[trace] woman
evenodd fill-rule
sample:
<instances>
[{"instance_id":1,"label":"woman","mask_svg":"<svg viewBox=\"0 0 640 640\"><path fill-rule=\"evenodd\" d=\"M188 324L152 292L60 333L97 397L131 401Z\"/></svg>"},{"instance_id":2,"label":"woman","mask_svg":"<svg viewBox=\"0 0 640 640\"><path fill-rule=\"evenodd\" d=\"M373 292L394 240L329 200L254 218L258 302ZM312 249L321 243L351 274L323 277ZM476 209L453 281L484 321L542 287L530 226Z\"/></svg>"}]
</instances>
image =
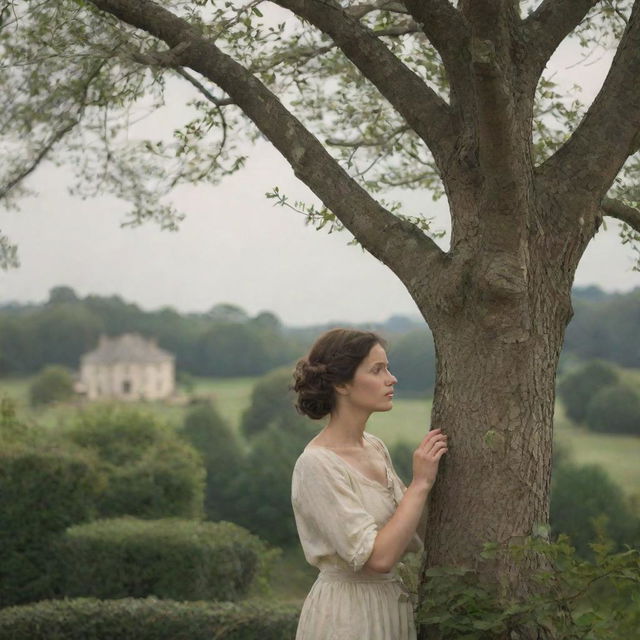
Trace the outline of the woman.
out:
<instances>
[{"instance_id":1,"label":"woman","mask_svg":"<svg viewBox=\"0 0 640 640\"><path fill-rule=\"evenodd\" d=\"M439 460L447 450L447 437L438 430L430 431L413 454L413 479L407 489L394 471L387 448L382 440L364 431L371 412L391 410L396 379L389 370L383 340L374 333L344 329L334 329L324 334L316 341L307 357L298 362L294 376L298 410L314 420L330 415L327 425L308 444L295 464L292 480L292 502L298 532L306 559L321 571L304 603L295 640L411 640L416 638L412 601L394 568L405 552L422 550L422 541L416 530L424 526L423 516L426 499L435 481Z\"/></svg>"}]
</instances>

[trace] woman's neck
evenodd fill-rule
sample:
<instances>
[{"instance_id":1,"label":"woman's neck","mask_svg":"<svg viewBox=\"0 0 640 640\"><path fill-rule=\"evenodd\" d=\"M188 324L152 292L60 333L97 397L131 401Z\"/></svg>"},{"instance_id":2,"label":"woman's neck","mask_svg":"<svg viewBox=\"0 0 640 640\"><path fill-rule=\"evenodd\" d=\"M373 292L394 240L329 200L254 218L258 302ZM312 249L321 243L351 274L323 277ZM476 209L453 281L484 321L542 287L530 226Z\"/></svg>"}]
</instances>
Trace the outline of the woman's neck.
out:
<instances>
[{"instance_id":1,"label":"woman's neck","mask_svg":"<svg viewBox=\"0 0 640 640\"><path fill-rule=\"evenodd\" d=\"M349 411L333 412L327 425L321 432L322 439L326 446L339 448L356 447L363 447L363 434L365 430L367 420L370 414L365 414L361 412Z\"/></svg>"}]
</instances>

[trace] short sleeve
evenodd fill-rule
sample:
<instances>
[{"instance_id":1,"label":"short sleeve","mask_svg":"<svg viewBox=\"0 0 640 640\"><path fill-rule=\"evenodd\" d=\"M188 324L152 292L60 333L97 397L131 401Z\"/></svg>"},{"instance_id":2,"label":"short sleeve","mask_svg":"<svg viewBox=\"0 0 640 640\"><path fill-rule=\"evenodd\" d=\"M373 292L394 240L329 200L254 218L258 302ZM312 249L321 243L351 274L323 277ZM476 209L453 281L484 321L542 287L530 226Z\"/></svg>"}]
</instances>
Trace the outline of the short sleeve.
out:
<instances>
[{"instance_id":1,"label":"short sleeve","mask_svg":"<svg viewBox=\"0 0 640 640\"><path fill-rule=\"evenodd\" d=\"M328 464L321 453L304 452L298 459L294 468L292 480L292 503L299 535L306 556L314 565L313 559L325 555L336 554L350 566L354 572L361 569L370 557L378 531L376 523L372 515L366 511L352 487L348 474L336 465Z\"/></svg>"}]
</instances>

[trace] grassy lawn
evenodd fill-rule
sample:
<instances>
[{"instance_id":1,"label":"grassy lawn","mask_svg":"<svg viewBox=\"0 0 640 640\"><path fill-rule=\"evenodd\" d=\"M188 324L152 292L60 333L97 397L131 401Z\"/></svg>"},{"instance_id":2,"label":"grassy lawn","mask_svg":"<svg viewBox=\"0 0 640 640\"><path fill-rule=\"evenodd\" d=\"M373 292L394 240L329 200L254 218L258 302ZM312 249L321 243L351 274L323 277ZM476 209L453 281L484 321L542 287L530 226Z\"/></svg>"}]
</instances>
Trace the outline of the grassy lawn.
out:
<instances>
[{"instance_id":1,"label":"grassy lawn","mask_svg":"<svg viewBox=\"0 0 640 640\"><path fill-rule=\"evenodd\" d=\"M636 436L605 434L596 433L575 425L566 418L561 405L556 405L555 417L555 442L559 445L567 448L570 459L577 464L596 464L604 468L616 483L630 496L640 496L640 437Z\"/></svg>"},{"instance_id":2,"label":"grassy lawn","mask_svg":"<svg viewBox=\"0 0 640 640\"><path fill-rule=\"evenodd\" d=\"M199 396L210 396L215 402L220 412L234 428L238 428L243 411L249 406L253 387L257 378L248 376L247 378L230 378L220 379L196 378L192 393ZM6 395L16 401L19 414L28 420L44 426L51 427L70 421L78 410L89 405L85 403L67 403L41 408L30 408L28 401L28 390L32 378L0 378L0 396ZM162 402L134 402L126 404L156 414L175 426L182 422L184 416L185 408L182 404Z\"/></svg>"},{"instance_id":3,"label":"grassy lawn","mask_svg":"<svg viewBox=\"0 0 640 640\"><path fill-rule=\"evenodd\" d=\"M373 414L370 419L367 426L368 431L378 436L390 447L401 440L413 443L417 446L429 429L432 403L430 399L394 399L392 410L388 412Z\"/></svg>"}]
</instances>

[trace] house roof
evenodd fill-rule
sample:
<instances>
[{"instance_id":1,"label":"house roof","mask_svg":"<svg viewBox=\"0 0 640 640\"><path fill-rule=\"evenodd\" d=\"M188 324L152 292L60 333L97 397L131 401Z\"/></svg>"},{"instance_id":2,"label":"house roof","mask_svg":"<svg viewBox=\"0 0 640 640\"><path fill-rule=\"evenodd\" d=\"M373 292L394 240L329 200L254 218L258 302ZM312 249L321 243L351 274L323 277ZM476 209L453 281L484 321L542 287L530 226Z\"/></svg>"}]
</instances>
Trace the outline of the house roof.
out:
<instances>
[{"instance_id":1,"label":"house roof","mask_svg":"<svg viewBox=\"0 0 640 640\"><path fill-rule=\"evenodd\" d=\"M81 359L83 364L113 364L117 363L140 364L157 364L174 360L174 355L158 347L154 340L148 340L138 334L124 334L116 337L101 336L99 343L96 349L84 355Z\"/></svg>"}]
</instances>

